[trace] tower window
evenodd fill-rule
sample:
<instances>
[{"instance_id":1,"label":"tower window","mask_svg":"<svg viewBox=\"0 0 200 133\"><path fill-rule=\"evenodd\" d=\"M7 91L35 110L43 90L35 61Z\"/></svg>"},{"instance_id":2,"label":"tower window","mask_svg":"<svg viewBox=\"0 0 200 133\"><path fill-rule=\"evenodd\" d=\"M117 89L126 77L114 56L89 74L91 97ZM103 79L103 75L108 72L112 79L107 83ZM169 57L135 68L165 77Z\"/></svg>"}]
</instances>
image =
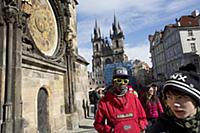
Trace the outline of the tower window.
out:
<instances>
[{"instance_id":1,"label":"tower window","mask_svg":"<svg viewBox=\"0 0 200 133\"><path fill-rule=\"evenodd\" d=\"M119 42L120 41L116 40L116 48L119 48Z\"/></svg>"},{"instance_id":2,"label":"tower window","mask_svg":"<svg viewBox=\"0 0 200 133\"><path fill-rule=\"evenodd\" d=\"M98 53L99 49L98 44L96 44L96 50Z\"/></svg>"}]
</instances>

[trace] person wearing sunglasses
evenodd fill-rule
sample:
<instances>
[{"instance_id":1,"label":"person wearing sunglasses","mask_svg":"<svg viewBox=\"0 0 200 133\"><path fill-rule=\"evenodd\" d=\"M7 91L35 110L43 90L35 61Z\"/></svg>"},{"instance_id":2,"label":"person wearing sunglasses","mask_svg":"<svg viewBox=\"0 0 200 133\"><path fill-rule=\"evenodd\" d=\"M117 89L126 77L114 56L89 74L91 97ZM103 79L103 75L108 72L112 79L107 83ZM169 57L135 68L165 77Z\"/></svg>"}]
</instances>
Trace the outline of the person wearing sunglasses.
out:
<instances>
[{"instance_id":1,"label":"person wearing sunglasses","mask_svg":"<svg viewBox=\"0 0 200 133\"><path fill-rule=\"evenodd\" d=\"M112 80L112 84L109 88L105 94L105 96L100 99L94 123L94 126L98 133L141 133L146 127L148 123L146 119L146 115L144 110L137 96L129 92L130 88L128 85L129 81L128 77L129 77L127 69L124 67L118 67L114 70Z\"/></svg>"}]
</instances>

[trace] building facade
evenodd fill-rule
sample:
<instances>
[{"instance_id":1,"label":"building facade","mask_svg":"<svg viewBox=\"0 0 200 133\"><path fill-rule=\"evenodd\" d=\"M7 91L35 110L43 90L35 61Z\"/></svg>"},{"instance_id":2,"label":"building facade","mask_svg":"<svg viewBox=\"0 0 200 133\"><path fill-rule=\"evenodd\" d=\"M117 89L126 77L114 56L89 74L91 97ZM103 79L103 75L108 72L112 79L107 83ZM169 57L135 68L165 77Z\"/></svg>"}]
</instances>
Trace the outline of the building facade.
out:
<instances>
[{"instance_id":1,"label":"building facade","mask_svg":"<svg viewBox=\"0 0 200 133\"><path fill-rule=\"evenodd\" d=\"M88 63L78 55L76 25L76 5L79 3L75 0L62 1L58 0L20 0L3 0L0 4L0 28L2 32L0 34L0 90L0 115L1 133L34 133L38 132L47 133L52 132L59 133L63 133L70 129L78 127L79 115L83 114L78 107L80 102L75 101L80 90L81 82L77 83L78 76L88 74L84 72L80 73L80 69L84 70ZM85 83L82 88L87 88ZM83 98L78 100L82 102Z\"/></svg>"},{"instance_id":2,"label":"building facade","mask_svg":"<svg viewBox=\"0 0 200 133\"><path fill-rule=\"evenodd\" d=\"M82 56L78 55L76 62L74 64L74 69L75 81L73 82L77 83L75 85L75 92L74 96L75 102L75 111L77 112L77 116L79 116L74 118L77 118L77 121L82 120L82 119L87 117L89 112L88 113L89 99L89 81L87 69L87 65L89 64Z\"/></svg>"},{"instance_id":3,"label":"building facade","mask_svg":"<svg viewBox=\"0 0 200 133\"><path fill-rule=\"evenodd\" d=\"M149 37L150 45L150 49L152 65L153 73L154 78L157 79L161 78L162 76L165 72L165 60L166 62L165 56L163 43L162 36L163 38L163 34L162 30L161 32L156 31L154 34L155 35L150 35Z\"/></svg>"},{"instance_id":4,"label":"building facade","mask_svg":"<svg viewBox=\"0 0 200 133\"><path fill-rule=\"evenodd\" d=\"M133 63L132 71L132 75L135 79L138 86L139 86L139 85L144 87L151 83L152 81L153 83L152 73L151 69L148 64L144 62L139 60L135 60Z\"/></svg>"},{"instance_id":5,"label":"building facade","mask_svg":"<svg viewBox=\"0 0 200 133\"><path fill-rule=\"evenodd\" d=\"M197 72L200 73L200 41L200 18L199 13L196 9L191 15L183 16L182 16L178 19L176 19L176 23L174 24L170 24L165 26L164 30L159 32L155 32L155 34L149 36L150 46L150 50L153 66L153 73L155 78L158 79L163 79L168 78L169 75L173 72L178 70L180 66L185 65L189 63L191 63L195 65L197 69Z\"/></svg>"}]
</instances>

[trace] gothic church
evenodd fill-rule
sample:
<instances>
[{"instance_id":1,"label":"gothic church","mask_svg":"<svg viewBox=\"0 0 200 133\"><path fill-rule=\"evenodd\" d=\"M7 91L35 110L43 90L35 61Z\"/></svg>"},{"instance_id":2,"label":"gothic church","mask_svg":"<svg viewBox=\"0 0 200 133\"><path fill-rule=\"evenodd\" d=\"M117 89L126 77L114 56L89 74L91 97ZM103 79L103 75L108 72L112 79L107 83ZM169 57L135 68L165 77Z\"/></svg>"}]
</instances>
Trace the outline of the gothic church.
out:
<instances>
[{"instance_id":1,"label":"gothic church","mask_svg":"<svg viewBox=\"0 0 200 133\"><path fill-rule=\"evenodd\" d=\"M127 58L125 54L124 53L124 34L118 21L117 20L115 14L114 17L114 21L112 24L112 29L110 32L111 45L107 37L104 38L101 34L101 32L100 28L97 23L97 21L95 21L94 33L91 39L91 40L93 48L92 70L93 75L95 80L95 83L97 87L105 87L104 84L105 83L103 74L104 68L106 64L110 64L124 62L126 59Z\"/></svg>"}]
</instances>

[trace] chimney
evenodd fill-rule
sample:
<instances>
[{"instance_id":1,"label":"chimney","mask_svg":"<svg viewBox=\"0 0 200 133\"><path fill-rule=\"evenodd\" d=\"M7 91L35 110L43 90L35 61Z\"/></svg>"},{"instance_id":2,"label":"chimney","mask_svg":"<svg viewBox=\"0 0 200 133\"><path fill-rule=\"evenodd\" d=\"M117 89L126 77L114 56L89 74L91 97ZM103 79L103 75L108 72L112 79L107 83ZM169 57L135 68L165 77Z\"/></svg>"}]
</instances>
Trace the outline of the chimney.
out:
<instances>
[{"instance_id":1,"label":"chimney","mask_svg":"<svg viewBox=\"0 0 200 133\"><path fill-rule=\"evenodd\" d=\"M178 19L177 17L176 19L176 24L177 26L181 26L181 24L179 20Z\"/></svg>"},{"instance_id":2,"label":"chimney","mask_svg":"<svg viewBox=\"0 0 200 133\"><path fill-rule=\"evenodd\" d=\"M199 14L199 10L194 10L192 13L193 18L194 17L197 17Z\"/></svg>"}]
</instances>

